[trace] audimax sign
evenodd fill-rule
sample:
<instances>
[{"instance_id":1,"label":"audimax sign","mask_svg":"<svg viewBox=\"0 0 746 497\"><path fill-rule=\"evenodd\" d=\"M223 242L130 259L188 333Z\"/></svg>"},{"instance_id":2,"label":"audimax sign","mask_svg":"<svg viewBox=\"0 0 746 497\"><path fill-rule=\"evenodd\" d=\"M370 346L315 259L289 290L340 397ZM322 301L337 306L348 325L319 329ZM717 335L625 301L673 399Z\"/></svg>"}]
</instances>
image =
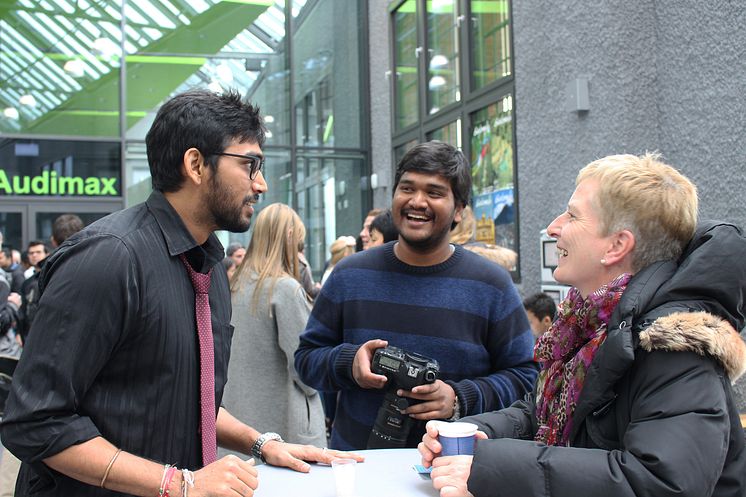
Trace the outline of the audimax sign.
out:
<instances>
[{"instance_id":1,"label":"audimax sign","mask_svg":"<svg viewBox=\"0 0 746 497\"><path fill-rule=\"evenodd\" d=\"M35 176L28 176L8 175L5 170L0 169L0 195L65 195L88 196L120 196L117 186L117 178L97 177L82 177L76 176L62 177L55 171L44 171L40 174Z\"/></svg>"}]
</instances>

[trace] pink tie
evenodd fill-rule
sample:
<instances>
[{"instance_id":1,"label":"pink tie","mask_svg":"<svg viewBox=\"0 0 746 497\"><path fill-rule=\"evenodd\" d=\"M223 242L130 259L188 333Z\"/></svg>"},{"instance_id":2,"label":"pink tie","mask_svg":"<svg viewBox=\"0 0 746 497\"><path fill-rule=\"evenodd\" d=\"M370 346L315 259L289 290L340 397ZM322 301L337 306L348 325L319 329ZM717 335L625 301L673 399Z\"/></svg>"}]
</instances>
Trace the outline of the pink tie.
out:
<instances>
[{"instance_id":1,"label":"pink tie","mask_svg":"<svg viewBox=\"0 0 746 497\"><path fill-rule=\"evenodd\" d=\"M208 294L210 286L210 280L212 269L206 274L198 273L191 266L183 253L179 256L187 269L195 292L195 311L200 349L200 390L202 447L203 467L217 460L216 422L214 378L214 363L213 340L211 321L211 313Z\"/></svg>"}]
</instances>

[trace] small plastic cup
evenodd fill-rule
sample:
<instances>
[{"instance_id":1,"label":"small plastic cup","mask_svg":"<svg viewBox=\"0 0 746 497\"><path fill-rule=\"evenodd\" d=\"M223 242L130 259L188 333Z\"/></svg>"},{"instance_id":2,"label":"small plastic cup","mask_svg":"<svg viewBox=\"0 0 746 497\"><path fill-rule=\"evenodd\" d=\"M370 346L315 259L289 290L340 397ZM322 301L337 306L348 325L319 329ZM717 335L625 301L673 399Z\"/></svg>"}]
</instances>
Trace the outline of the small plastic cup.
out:
<instances>
[{"instance_id":1,"label":"small plastic cup","mask_svg":"<svg viewBox=\"0 0 746 497\"><path fill-rule=\"evenodd\" d=\"M475 424L463 422L441 422L438 426L438 440L442 447L441 456L467 455L474 455L474 450L475 438L478 427Z\"/></svg>"},{"instance_id":2,"label":"small plastic cup","mask_svg":"<svg viewBox=\"0 0 746 497\"><path fill-rule=\"evenodd\" d=\"M355 459L345 458L338 458L332 460L331 464L335 480L336 497L354 497L354 493L357 461Z\"/></svg>"}]
</instances>

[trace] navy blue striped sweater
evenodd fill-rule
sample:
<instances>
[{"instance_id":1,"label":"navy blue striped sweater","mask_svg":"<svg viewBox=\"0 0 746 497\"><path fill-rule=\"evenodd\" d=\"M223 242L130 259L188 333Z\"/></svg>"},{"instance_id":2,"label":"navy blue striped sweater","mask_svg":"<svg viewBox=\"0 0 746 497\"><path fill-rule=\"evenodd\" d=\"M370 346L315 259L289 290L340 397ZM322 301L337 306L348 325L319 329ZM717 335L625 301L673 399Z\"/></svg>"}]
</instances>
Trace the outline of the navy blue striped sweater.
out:
<instances>
[{"instance_id":1,"label":"navy blue striped sweater","mask_svg":"<svg viewBox=\"0 0 746 497\"><path fill-rule=\"evenodd\" d=\"M453 387L459 399L462 417L506 407L532 390L538 372L533 359L533 339L521 300L508 274L502 267L457 246L451 257L439 265L424 267L410 266L398 260L393 251L394 241L386 245L347 257L337 265L319 294L295 355L295 367L303 383L322 391L340 391L330 447L343 450L364 449L378 409L382 403L383 391L359 389L352 376L352 361L359 347L368 340L384 339L391 345L435 359L440 363L441 379ZM424 432L424 423L416 423L407 445L414 448Z\"/></svg>"}]
</instances>

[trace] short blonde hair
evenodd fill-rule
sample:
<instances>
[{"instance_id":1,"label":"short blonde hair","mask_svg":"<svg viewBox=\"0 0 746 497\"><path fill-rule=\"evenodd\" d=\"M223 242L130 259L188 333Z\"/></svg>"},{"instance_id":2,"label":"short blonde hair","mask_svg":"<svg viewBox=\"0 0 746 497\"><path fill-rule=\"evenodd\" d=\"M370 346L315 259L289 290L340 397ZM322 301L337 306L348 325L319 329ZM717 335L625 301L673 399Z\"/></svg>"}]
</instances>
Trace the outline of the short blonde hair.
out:
<instances>
[{"instance_id":1,"label":"short blonde hair","mask_svg":"<svg viewBox=\"0 0 746 497\"><path fill-rule=\"evenodd\" d=\"M348 236L340 236L331 244L330 249L331 257L329 266L332 267L338 263L343 258L354 253L356 241L354 237Z\"/></svg>"},{"instance_id":2,"label":"short blonde hair","mask_svg":"<svg viewBox=\"0 0 746 497\"><path fill-rule=\"evenodd\" d=\"M462 247L468 250L486 258L500 265L508 271L515 271L518 257L516 252L508 248L490 244L467 244Z\"/></svg>"},{"instance_id":3,"label":"short blonde hair","mask_svg":"<svg viewBox=\"0 0 746 497\"><path fill-rule=\"evenodd\" d=\"M454 244L461 245L475 240L476 232L476 221L471 207L467 205L463 209L461 214L462 220L450 231L450 242Z\"/></svg>"},{"instance_id":4,"label":"short blonde hair","mask_svg":"<svg viewBox=\"0 0 746 497\"><path fill-rule=\"evenodd\" d=\"M647 153L641 156L627 155L612 155L592 162L579 171L576 181L576 185L588 179L597 180L599 184L598 194L594 202L601 215L601 235L605 236L625 229L631 231L635 238L635 247L632 252L632 269L637 271L657 261L677 259L693 235L696 228L698 213L698 200L696 186L677 170L661 161L658 153Z\"/></svg>"}]
</instances>

